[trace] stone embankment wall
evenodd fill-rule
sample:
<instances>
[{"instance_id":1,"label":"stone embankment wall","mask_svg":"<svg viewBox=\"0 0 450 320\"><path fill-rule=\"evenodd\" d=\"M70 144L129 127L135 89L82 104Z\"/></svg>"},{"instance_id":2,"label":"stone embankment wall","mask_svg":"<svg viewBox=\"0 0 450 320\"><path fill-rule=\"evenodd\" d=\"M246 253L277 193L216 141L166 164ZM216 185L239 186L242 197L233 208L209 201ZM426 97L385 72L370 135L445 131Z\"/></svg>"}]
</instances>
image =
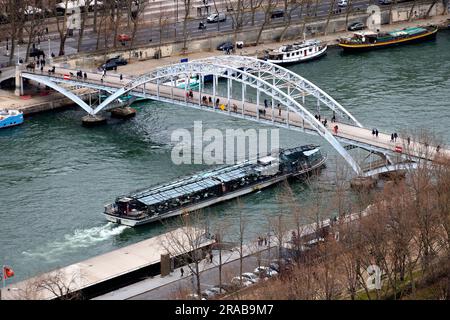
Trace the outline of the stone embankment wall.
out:
<instances>
[{"instance_id":1,"label":"stone embankment wall","mask_svg":"<svg viewBox=\"0 0 450 320\"><path fill-rule=\"evenodd\" d=\"M86 54L57 58L56 62L70 61L69 67L97 67L106 59L121 53L126 59L137 60L144 60L154 58L159 55L161 57L166 57L183 52L183 43L170 42L157 45L138 47L132 50L120 49L112 53ZM330 35L333 33L345 31L348 24L357 21L361 21L366 22L370 13L357 11L349 15L347 20L345 13L331 18L325 34L326 19L308 22L304 27L303 23L290 26L285 36L285 40L302 39L304 33L306 37L315 37L326 34ZM390 22L397 22L408 21L411 13L412 20L425 18L432 2L419 4L416 4L411 12L412 2L398 4L391 12L391 19L389 16L388 6L381 6L381 24L387 24ZM223 33L218 32L202 39L196 39L188 42L188 52L209 51L214 51L218 44L228 40L233 40L233 32ZM260 43L269 43L278 41L284 28L283 26L268 28L262 32ZM255 43L259 28L254 28L237 34L237 41L243 41L247 46ZM433 6L428 15L430 17L443 14L444 8L442 3L438 2ZM418 24L423 24L427 22L418 20ZM335 44L334 40L331 44Z\"/></svg>"}]
</instances>

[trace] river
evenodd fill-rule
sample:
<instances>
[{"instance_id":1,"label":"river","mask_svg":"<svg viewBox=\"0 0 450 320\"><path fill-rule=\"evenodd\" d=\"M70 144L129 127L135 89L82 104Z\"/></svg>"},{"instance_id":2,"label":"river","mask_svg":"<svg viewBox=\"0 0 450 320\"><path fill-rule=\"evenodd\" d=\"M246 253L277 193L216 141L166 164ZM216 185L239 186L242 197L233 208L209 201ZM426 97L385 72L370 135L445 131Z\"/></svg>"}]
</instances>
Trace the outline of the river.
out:
<instances>
[{"instance_id":1,"label":"river","mask_svg":"<svg viewBox=\"0 0 450 320\"><path fill-rule=\"evenodd\" d=\"M180 128L192 129L194 121L202 120L205 128L252 128L254 123L155 102L137 103L138 115L130 121L118 121L103 127L88 129L80 126L80 118L85 114L80 108L74 108L31 116L22 126L0 130L0 262L12 266L16 274L10 281L15 282L55 268L64 266L133 243L160 233L165 229L159 224L134 229L107 223L101 214L104 204L113 201L116 196L156 183L163 182L204 169L206 165L175 165L171 160L172 143L170 137L173 130ZM406 129L427 128L446 143L450 143L450 135L447 122L450 118L450 32L444 31L438 34L436 41L353 55L343 54L338 48L331 48L324 58L310 63L295 65L290 68L319 86L344 106L361 122L369 127L376 126L380 131L399 132ZM241 210L245 216L247 237L254 238L267 229L266 216L273 216L286 209L277 196L280 189L272 188L243 198L240 204L229 202L206 210L211 228L224 221L235 227ZM281 147L310 143L321 144L330 157L327 169L312 183L321 186L321 201L327 202L334 186L330 179L333 175L337 156L327 143L316 137L282 129L280 133ZM305 183L293 183L292 187L300 203L307 205L311 201L312 189Z\"/></svg>"}]
</instances>

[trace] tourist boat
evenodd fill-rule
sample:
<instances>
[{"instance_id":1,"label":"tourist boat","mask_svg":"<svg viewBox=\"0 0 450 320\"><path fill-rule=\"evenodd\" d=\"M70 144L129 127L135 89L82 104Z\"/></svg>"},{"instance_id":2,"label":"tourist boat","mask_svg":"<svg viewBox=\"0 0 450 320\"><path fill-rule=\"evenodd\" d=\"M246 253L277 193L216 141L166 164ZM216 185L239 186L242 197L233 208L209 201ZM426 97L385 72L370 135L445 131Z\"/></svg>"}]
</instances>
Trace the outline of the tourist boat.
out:
<instances>
[{"instance_id":1,"label":"tourist boat","mask_svg":"<svg viewBox=\"0 0 450 320\"><path fill-rule=\"evenodd\" d=\"M404 44L434 39L438 30L437 26L428 26L426 27L411 27L393 31L387 32L359 31L354 33L353 37L340 40L339 45L345 51L354 52L363 51L394 46Z\"/></svg>"},{"instance_id":2,"label":"tourist boat","mask_svg":"<svg viewBox=\"0 0 450 320\"><path fill-rule=\"evenodd\" d=\"M17 110L0 110L0 128L2 128L14 126L22 124L24 121L23 113Z\"/></svg>"},{"instance_id":3,"label":"tourist boat","mask_svg":"<svg viewBox=\"0 0 450 320\"><path fill-rule=\"evenodd\" d=\"M320 57L326 54L327 46L326 44L322 44L319 40L308 40L300 43L296 43L284 45L277 49L272 51L266 51L263 60L276 64L283 65L293 64L303 62L309 61Z\"/></svg>"},{"instance_id":4,"label":"tourist boat","mask_svg":"<svg viewBox=\"0 0 450 320\"><path fill-rule=\"evenodd\" d=\"M226 166L202 172L187 178L182 178L171 183L158 185L126 195L117 197L114 203L105 206L104 213L106 219L112 222L129 226L136 226L164 219L200 209L262 189L292 177L297 177L309 174L323 167L327 157L321 153L319 146L313 145L307 145L294 148L286 149L230 166Z\"/></svg>"}]
</instances>

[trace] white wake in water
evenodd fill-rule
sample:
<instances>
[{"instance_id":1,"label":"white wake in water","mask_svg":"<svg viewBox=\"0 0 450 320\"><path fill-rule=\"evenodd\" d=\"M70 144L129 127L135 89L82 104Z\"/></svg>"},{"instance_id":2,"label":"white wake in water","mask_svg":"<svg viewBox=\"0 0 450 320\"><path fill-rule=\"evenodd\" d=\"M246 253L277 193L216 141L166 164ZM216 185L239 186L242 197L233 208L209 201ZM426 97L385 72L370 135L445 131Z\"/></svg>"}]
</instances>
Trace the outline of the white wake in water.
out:
<instances>
[{"instance_id":1,"label":"white wake in water","mask_svg":"<svg viewBox=\"0 0 450 320\"><path fill-rule=\"evenodd\" d=\"M106 225L84 229L76 229L73 234L66 234L63 241L54 241L34 250L21 252L26 256L35 258L38 257L50 261L56 261L60 257L70 252L75 252L80 250L80 248L86 248L100 242L105 241L115 236L120 234L129 227L121 225L119 226L113 223L107 223Z\"/></svg>"}]
</instances>

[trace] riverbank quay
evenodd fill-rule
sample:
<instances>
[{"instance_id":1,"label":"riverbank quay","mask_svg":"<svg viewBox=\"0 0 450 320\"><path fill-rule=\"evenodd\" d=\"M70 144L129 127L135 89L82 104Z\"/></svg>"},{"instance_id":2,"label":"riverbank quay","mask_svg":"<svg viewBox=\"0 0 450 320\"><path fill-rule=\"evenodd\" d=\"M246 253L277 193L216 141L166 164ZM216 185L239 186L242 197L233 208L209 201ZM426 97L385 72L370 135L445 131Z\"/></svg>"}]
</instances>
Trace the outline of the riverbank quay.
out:
<instances>
[{"instance_id":1,"label":"riverbank quay","mask_svg":"<svg viewBox=\"0 0 450 320\"><path fill-rule=\"evenodd\" d=\"M260 238L266 240L259 242L258 240L246 242L242 247L242 256L240 247L235 245L228 250L219 251L213 247L213 260L204 259L199 263L201 291L214 287L219 287L219 266L222 266L222 284L229 284L232 277L239 275L241 257L242 259L242 272L252 272L256 267L267 266L273 262L289 261L296 258L298 248L304 253L324 241L329 236L338 237L338 233L333 232L333 226L339 223L346 224L352 223L367 215L371 207L370 206L360 213L353 213L341 219L326 219L322 221L300 226L296 229L284 230L279 233L273 232ZM137 300L186 298L183 294L196 291L192 283L192 277L189 273L189 268L185 266L175 269L166 277L156 276L94 298L93 300ZM185 270L181 274L181 268ZM237 293L229 293L233 295Z\"/></svg>"},{"instance_id":2,"label":"riverbank quay","mask_svg":"<svg viewBox=\"0 0 450 320\"><path fill-rule=\"evenodd\" d=\"M115 288L131 283L136 279L168 272L164 269L176 267L177 260L180 256L191 253L191 250L201 250L206 251L215 241L207 237L200 229L192 227L181 227L158 236L76 263L2 288L0 298L4 300L51 300L71 295L81 299L97 295L102 292L107 292ZM191 248L192 235L201 236L196 241L195 248ZM170 265L166 266L167 256L171 256ZM178 244L176 248L172 247L174 243Z\"/></svg>"}]
</instances>

